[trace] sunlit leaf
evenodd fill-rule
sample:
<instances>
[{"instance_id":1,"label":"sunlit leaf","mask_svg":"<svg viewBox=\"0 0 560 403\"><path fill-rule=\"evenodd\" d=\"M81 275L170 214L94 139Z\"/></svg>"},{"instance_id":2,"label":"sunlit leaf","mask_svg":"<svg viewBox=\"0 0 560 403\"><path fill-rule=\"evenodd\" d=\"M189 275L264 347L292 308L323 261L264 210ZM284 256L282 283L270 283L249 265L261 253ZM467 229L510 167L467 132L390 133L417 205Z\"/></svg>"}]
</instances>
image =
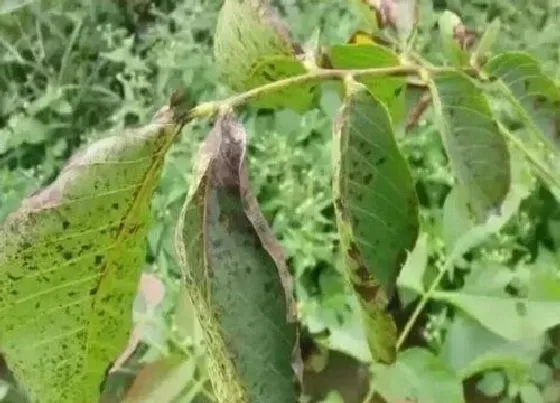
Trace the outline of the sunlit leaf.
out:
<instances>
[{"instance_id":1,"label":"sunlit leaf","mask_svg":"<svg viewBox=\"0 0 560 403\"><path fill-rule=\"evenodd\" d=\"M465 315L458 313L446 333L445 340L440 353L441 359L462 379L467 379L475 374L492 369L503 369L511 371L527 371L535 359L543 348L544 338L540 337L517 341L510 341L498 336Z\"/></svg>"},{"instance_id":2,"label":"sunlit leaf","mask_svg":"<svg viewBox=\"0 0 560 403\"><path fill-rule=\"evenodd\" d=\"M297 401L299 351L296 346L297 338L291 280L284 261L282 249L272 234L251 193L245 158L246 150L246 131L230 114L221 114L201 148L193 188L185 203L176 232L176 246L188 292L204 332L212 382L217 397L224 402L250 401L287 403Z\"/></svg>"},{"instance_id":3,"label":"sunlit leaf","mask_svg":"<svg viewBox=\"0 0 560 403\"><path fill-rule=\"evenodd\" d=\"M394 67L400 64L398 56L394 52L387 48L373 43L368 44L359 44L333 45L330 49L330 58L333 68L348 69L352 69ZM359 81L367 86L370 91L382 102L386 105L389 110L394 126L400 125L403 121L405 116L405 90L406 82L403 77L379 77L377 78L360 78Z\"/></svg>"},{"instance_id":4,"label":"sunlit leaf","mask_svg":"<svg viewBox=\"0 0 560 403\"><path fill-rule=\"evenodd\" d=\"M19 210L7 218L0 233L0 349L18 380L23 384L34 401L63 403L81 401L96 401L106 372L126 344L131 325L133 301L145 255L145 238L150 216L150 201L159 177L165 154L176 132L170 111L162 111L154 122L144 127L98 141L73 157L51 185L24 201Z\"/></svg>"},{"instance_id":5,"label":"sunlit leaf","mask_svg":"<svg viewBox=\"0 0 560 403\"><path fill-rule=\"evenodd\" d=\"M510 133L515 144L526 153L528 160L535 166L535 171L547 184L558 200L560 197L560 154L557 144L560 132L560 87L542 71L539 61L526 53L520 52L509 52L493 57L484 67L484 71L496 84L513 108L516 120L520 121L524 130L517 130Z\"/></svg>"},{"instance_id":6,"label":"sunlit leaf","mask_svg":"<svg viewBox=\"0 0 560 403\"><path fill-rule=\"evenodd\" d=\"M350 80L346 86L346 96L335 126L335 140L333 153L334 175L333 195L338 226L350 279L357 294L364 313L364 324L373 359L391 363L394 359L396 330L391 318L384 310L388 297L394 293L396 280L408 250L412 250L418 233L418 207L413 182L405 160L396 143L387 110L362 84Z\"/></svg>"},{"instance_id":7,"label":"sunlit leaf","mask_svg":"<svg viewBox=\"0 0 560 403\"><path fill-rule=\"evenodd\" d=\"M214 53L218 70L222 81L235 91L241 92L274 81L303 73L305 68L296 55L302 52L301 46L293 42L288 29L275 10L264 0L225 0L220 12L214 38ZM298 111L306 110L313 100L314 85L290 85L277 94L259 98L254 105L262 107L288 107Z\"/></svg>"},{"instance_id":8,"label":"sunlit leaf","mask_svg":"<svg viewBox=\"0 0 560 403\"><path fill-rule=\"evenodd\" d=\"M371 386L387 402L445 403L464 403L464 399L461 381L437 356L426 350L418 348L412 348L400 353L397 362L389 366L378 364L372 365L373 379Z\"/></svg>"},{"instance_id":9,"label":"sunlit leaf","mask_svg":"<svg viewBox=\"0 0 560 403\"><path fill-rule=\"evenodd\" d=\"M430 84L437 122L447 152L459 183L463 188L471 209L478 220L485 220L491 210L498 209L510 189L510 158L507 144L499 129L498 124L494 119L485 97L470 78L462 73L454 71L444 71L434 75L433 80Z\"/></svg>"}]
</instances>

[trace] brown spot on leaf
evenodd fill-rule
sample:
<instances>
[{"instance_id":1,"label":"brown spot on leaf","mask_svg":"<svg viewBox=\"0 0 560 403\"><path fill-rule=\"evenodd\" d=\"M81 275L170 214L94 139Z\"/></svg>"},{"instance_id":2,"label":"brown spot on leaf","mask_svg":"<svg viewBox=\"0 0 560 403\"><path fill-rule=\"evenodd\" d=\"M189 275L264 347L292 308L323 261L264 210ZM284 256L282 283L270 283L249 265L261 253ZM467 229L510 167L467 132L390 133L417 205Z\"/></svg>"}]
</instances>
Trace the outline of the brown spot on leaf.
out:
<instances>
[{"instance_id":1,"label":"brown spot on leaf","mask_svg":"<svg viewBox=\"0 0 560 403\"><path fill-rule=\"evenodd\" d=\"M360 257L359 249L358 248L357 244L353 241L352 241L349 246L349 248L347 252L348 256L355 261L358 261Z\"/></svg>"},{"instance_id":2,"label":"brown spot on leaf","mask_svg":"<svg viewBox=\"0 0 560 403\"><path fill-rule=\"evenodd\" d=\"M379 290L379 285L367 285L353 284L353 287L363 300L367 302L367 303L374 302L378 294Z\"/></svg>"}]
</instances>

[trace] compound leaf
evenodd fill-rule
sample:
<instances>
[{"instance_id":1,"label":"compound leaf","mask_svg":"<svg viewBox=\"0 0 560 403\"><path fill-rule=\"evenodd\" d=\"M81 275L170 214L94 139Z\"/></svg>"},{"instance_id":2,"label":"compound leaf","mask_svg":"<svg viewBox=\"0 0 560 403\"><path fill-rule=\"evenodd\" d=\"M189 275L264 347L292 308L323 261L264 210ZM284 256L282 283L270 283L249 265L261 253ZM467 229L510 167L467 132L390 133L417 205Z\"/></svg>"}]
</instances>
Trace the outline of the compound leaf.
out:
<instances>
[{"instance_id":1,"label":"compound leaf","mask_svg":"<svg viewBox=\"0 0 560 403\"><path fill-rule=\"evenodd\" d=\"M172 113L168 110L160 113L154 122L142 128L98 141L74 157L51 185L24 201L19 210L9 216L0 231L0 349L19 382L24 385L32 401L64 403L82 401L98 401L100 386L110 365L126 345L131 326L133 301L145 256L144 241L150 217L149 204L160 174L165 154L177 130L172 121Z\"/></svg>"},{"instance_id":2,"label":"compound leaf","mask_svg":"<svg viewBox=\"0 0 560 403\"><path fill-rule=\"evenodd\" d=\"M478 220L485 220L489 212L499 208L510 188L510 158L507 144L492 114L485 97L469 77L460 72L449 70L435 74L430 85L437 121L446 149L460 186L462 186L471 209Z\"/></svg>"},{"instance_id":3,"label":"compound leaf","mask_svg":"<svg viewBox=\"0 0 560 403\"><path fill-rule=\"evenodd\" d=\"M361 304L369 344L373 359L391 363L395 358L395 328L391 317L384 311L388 297L393 295L397 277L409 250L413 249L418 233L418 206L413 181L406 162L397 145L386 107L360 83L349 81L346 86L347 93L335 127L335 140L333 154L334 176L334 202L338 226L350 279Z\"/></svg>"},{"instance_id":4,"label":"compound leaf","mask_svg":"<svg viewBox=\"0 0 560 403\"><path fill-rule=\"evenodd\" d=\"M273 236L251 192L245 158L246 148L246 131L228 112L219 116L212 131L203 144L199 156L199 164L193 189L184 206L176 233L176 247L190 298L205 334L206 347L210 357L210 375L218 400L225 402L247 402L288 403L297 401L298 370L294 373L292 366L300 363L295 323L295 306L292 299L292 287L281 247Z\"/></svg>"}]
</instances>

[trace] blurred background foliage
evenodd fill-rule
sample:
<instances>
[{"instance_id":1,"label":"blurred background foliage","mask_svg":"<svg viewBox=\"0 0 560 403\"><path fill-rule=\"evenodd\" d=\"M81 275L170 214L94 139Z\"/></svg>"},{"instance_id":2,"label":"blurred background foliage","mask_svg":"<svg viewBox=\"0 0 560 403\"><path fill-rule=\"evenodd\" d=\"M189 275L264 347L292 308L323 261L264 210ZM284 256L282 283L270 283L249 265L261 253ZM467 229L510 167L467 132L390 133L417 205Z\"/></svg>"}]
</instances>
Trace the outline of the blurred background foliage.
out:
<instances>
[{"instance_id":1,"label":"blurred background foliage","mask_svg":"<svg viewBox=\"0 0 560 403\"><path fill-rule=\"evenodd\" d=\"M78 147L123 128L147 122L177 88L185 88L189 103L224 97L229 91L218 84L212 61L212 37L220 0L4 0L0 5L0 222L28 195L51 181ZM300 317L306 329L304 347L314 339L313 348L306 347L309 389L317 401L357 401L367 388L368 370L356 360L367 360L368 352L354 308L354 301L341 277L330 190L331 120L340 102L334 92L324 92L319 109L298 115L288 110L270 111L250 109L242 111L250 136L249 158L253 186L264 211L284 247L296 280ZM154 224L148 239L145 271L161 281L166 291L162 302L152 307L140 293L136 303L139 343L133 355L107 380L106 401L117 401L138 374L135 393L147 402L170 402L213 401L206 377L200 332L180 286L179 270L174 261L171 240L177 215L188 188L193 155L208 129L208 122L197 122L186 128L169 155L153 205ZM439 12L447 8L460 15L467 26L479 34L494 17L501 17L503 29L497 48L527 50L542 61L548 73L560 80L560 3L556 0L421 0L419 51L435 62L443 62L435 28ZM559 268L560 211L552 196L543 188L537 188L503 229L469 257L469 270L457 269L453 279L444 285L450 290L487 282L501 270L530 270L540 266ZM504 371L476 371L466 384L467 395L482 402L560 402L560 330L554 329L522 359L527 365ZM429 111L417 128L399 139L413 169L422 208L422 225L428 241L428 271L437 267L444 258L442 231L442 205L451 187L452 177ZM306 41L318 27L324 43L345 43L358 25L345 0L279 0L275 2L300 41ZM482 331L440 302L431 302L412 338L413 343L428 346L454 368L469 371L469 335ZM0 381L0 397L16 403L19 394L5 370ZM413 298L401 295L401 315L406 319ZM328 346L332 351L327 361L324 349ZM161 388L152 383L157 373ZM490 342L488 332L480 337ZM314 372L327 366L320 376Z\"/></svg>"}]
</instances>

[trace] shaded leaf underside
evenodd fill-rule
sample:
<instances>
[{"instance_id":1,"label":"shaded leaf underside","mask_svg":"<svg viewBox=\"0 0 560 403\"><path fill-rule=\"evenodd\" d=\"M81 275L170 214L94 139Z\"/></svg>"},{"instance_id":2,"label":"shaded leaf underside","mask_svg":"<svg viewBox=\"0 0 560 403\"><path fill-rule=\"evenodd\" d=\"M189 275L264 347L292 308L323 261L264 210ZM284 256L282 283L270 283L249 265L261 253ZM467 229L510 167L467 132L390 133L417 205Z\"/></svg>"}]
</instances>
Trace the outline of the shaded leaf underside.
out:
<instances>
[{"instance_id":1,"label":"shaded leaf underside","mask_svg":"<svg viewBox=\"0 0 560 403\"><path fill-rule=\"evenodd\" d=\"M177 248L190 296L205 333L207 348L211 357L211 377L218 399L230 402L296 402L297 391L292 363L298 357L296 328L293 323L294 313L291 285L280 247L273 237L250 192L245 162L245 131L231 116L225 115L218 118L214 129L201 148L197 183L192 196L185 205L177 232Z\"/></svg>"},{"instance_id":2,"label":"shaded leaf underside","mask_svg":"<svg viewBox=\"0 0 560 403\"><path fill-rule=\"evenodd\" d=\"M163 112L154 123L137 130L104 139L90 146L71 160L53 184L25 201L19 210L8 217L0 233L0 349L18 380L24 385L33 401L48 402L92 402L98 399L100 384L109 366L126 344L132 320L132 305L145 256L144 239L150 215L149 204L160 173L165 153L176 130L169 112Z\"/></svg>"},{"instance_id":3,"label":"shaded leaf underside","mask_svg":"<svg viewBox=\"0 0 560 403\"><path fill-rule=\"evenodd\" d=\"M396 330L390 316L384 312L388 297L393 294L397 277L408 251L413 249L418 233L417 200L413 182L405 160L398 149L386 107L361 84L355 82L350 85L335 130L336 141L333 152L334 176L334 203L341 240L351 281L360 301L365 314L364 319L367 330L367 336L373 358L388 362L394 361Z\"/></svg>"},{"instance_id":4,"label":"shaded leaf underside","mask_svg":"<svg viewBox=\"0 0 560 403\"><path fill-rule=\"evenodd\" d=\"M498 55L493 58L484 66L484 70L493 80L497 80L500 88L515 112L515 117L521 121L524 131L519 131L515 133L519 138L523 149L536 169L537 174L545 181L555 196L560 200L560 155L557 142L560 137L560 87L542 71L539 61L527 53L515 51Z\"/></svg>"},{"instance_id":5,"label":"shaded leaf underside","mask_svg":"<svg viewBox=\"0 0 560 403\"><path fill-rule=\"evenodd\" d=\"M510 188L510 161L508 147L491 112L486 99L470 78L462 73L454 71L446 71L434 75L431 88L437 120L447 152L459 183L463 188L474 215L480 220L484 220L490 211L499 208Z\"/></svg>"}]
</instances>

